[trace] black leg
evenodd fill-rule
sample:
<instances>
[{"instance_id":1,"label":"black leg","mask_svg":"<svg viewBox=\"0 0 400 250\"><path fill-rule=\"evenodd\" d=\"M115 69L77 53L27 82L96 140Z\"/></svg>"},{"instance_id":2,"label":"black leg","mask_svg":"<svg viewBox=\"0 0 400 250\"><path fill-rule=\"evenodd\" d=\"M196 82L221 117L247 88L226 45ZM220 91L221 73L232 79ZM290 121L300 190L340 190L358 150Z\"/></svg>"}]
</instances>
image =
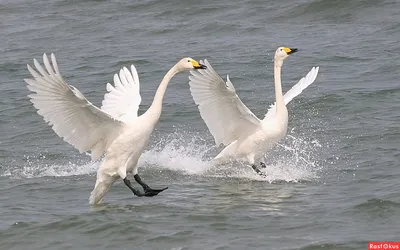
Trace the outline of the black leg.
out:
<instances>
[{"instance_id":1,"label":"black leg","mask_svg":"<svg viewBox=\"0 0 400 250\"><path fill-rule=\"evenodd\" d=\"M133 187L130 182L126 177L125 179L123 179L124 182L127 187L128 185L128 187L134 194L135 195L139 197L141 197L145 195L138 190Z\"/></svg>"},{"instance_id":2,"label":"black leg","mask_svg":"<svg viewBox=\"0 0 400 250\"><path fill-rule=\"evenodd\" d=\"M143 182L138 174L134 175L134 177L137 183L138 183L143 187L145 194L144 192L144 196L150 196L148 197L154 196L163 191L167 189L168 189L168 187L160 189L154 189L150 188L147 184Z\"/></svg>"},{"instance_id":3,"label":"black leg","mask_svg":"<svg viewBox=\"0 0 400 250\"><path fill-rule=\"evenodd\" d=\"M251 166L256 173L263 177L267 177L266 176L257 166L253 164L252 166L251 164Z\"/></svg>"}]
</instances>

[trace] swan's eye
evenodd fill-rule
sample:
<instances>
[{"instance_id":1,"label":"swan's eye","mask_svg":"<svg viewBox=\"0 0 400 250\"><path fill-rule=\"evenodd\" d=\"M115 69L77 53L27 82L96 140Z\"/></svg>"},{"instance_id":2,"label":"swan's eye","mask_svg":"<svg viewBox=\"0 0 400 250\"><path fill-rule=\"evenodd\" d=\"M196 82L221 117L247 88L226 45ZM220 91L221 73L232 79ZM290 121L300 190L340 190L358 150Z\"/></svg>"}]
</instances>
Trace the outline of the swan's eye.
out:
<instances>
[{"instance_id":1,"label":"swan's eye","mask_svg":"<svg viewBox=\"0 0 400 250\"><path fill-rule=\"evenodd\" d=\"M280 51L283 51L283 49L280 49Z\"/></svg>"},{"instance_id":2,"label":"swan's eye","mask_svg":"<svg viewBox=\"0 0 400 250\"><path fill-rule=\"evenodd\" d=\"M190 62L190 60L187 61Z\"/></svg>"}]
</instances>

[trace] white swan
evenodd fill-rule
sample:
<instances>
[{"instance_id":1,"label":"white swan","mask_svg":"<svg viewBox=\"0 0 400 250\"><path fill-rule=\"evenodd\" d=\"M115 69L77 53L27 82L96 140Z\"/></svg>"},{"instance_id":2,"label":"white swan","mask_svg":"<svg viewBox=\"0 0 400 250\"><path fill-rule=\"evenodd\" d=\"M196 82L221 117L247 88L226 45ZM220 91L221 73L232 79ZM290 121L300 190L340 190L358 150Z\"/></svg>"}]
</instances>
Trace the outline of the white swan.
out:
<instances>
[{"instance_id":1,"label":"white swan","mask_svg":"<svg viewBox=\"0 0 400 250\"><path fill-rule=\"evenodd\" d=\"M139 117L137 113L141 100L139 89L139 79L135 67L131 65L131 72L126 68L121 69L119 73L114 75L114 86L108 83L106 93L100 109L90 103L78 89L66 83L60 73L54 54L51 54L52 66L44 53L43 60L46 70L34 59L35 70L28 64L28 69L34 79L26 79L28 89L37 93L29 95L34 106L47 123L51 125L56 134L72 145L82 153L91 150L92 160L97 160L105 153L105 157L98 170L96 183L89 199L90 204L96 204L102 202L104 196L112 185L118 178L122 178L124 182L136 196L153 196L166 189L152 189L142 181L137 172L137 162L160 116L162 109L162 102L168 83L175 74L186 70L207 68L191 58L181 59L176 65L172 67L164 77L158 88L153 101L148 110ZM144 188L144 193L134 188L126 177L129 172L133 172L135 180Z\"/></svg>"},{"instance_id":2,"label":"white swan","mask_svg":"<svg viewBox=\"0 0 400 250\"><path fill-rule=\"evenodd\" d=\"M196 72L192 71L189 77L190 90L194 100L198 107L200 114L214 138L217 145L224 144L226 146L214 159L217 164L225 163L232 160L242 160L247 161L258 174L264 175L254 163L258 159L278 141L286 135L288 122L288 112L286 106L291 100L303 91L307 87L314 82L318 73L319 67L314 68L283 96L281 84L281 69L284 59L298 50L284 47L279 47L276 51L274 58L274 70L275 86L276 104L271 105L263 120L258 119L241 101L236 93L235 89L228 76L226 82L216 73L207 60L203 61L207 69ZM261 163L261 167L265 167L265 163Z\"/></svg>"}]
</instances>

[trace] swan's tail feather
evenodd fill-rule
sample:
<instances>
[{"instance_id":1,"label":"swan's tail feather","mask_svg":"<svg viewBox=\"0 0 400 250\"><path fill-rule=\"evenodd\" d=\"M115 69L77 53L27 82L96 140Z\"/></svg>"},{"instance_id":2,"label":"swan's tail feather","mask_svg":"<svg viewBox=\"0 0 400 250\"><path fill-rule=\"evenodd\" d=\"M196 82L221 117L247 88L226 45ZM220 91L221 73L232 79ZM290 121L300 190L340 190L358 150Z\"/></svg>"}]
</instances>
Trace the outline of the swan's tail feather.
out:
<instances>
[{"instance_id":1,"label":"swan's tail feather","mask_svg":"<svg viewBox=\"0 0 400 250\"><path fill-rule=\"evenodd\" d=\"M96 182L95 187L91 193L89 200L89 203L93 205L96 204L102 203L104 197L109 190L111 186L116 180L117 178L108 177L110 178L103 180L99 181L99 178Z\"/></svg>"}]
</instances>

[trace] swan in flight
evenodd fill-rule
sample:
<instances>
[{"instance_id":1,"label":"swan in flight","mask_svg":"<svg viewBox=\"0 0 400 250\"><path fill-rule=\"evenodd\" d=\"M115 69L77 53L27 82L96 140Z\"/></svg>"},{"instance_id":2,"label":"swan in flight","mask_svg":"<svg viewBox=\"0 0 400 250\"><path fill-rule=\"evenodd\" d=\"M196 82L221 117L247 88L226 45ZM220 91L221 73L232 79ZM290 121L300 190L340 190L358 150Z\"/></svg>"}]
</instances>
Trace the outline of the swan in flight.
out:
<instances>
[{"instance_id":1,"label":"swan in flight","mask_svg":"<svg viewBox=\"0 0 400 250\"><path fill-rule=\"evenodd\" d=\"M256 172L262 176L266 175L255 165L255 161L261 158L272 146L286 135L288 123L288 112L286 106L291 100L302 92L307 87L315 81L318 73L319 67L313 67L310 72L295 85L284 95L282 94L281 79L281 70L283 62L288 56L296 52L298 50L285 47L279 47L276 51L274 58L275 102L269 109L263 121L256 117L243 103L239 98L232 83L227 75L226 82L217 74L207 60L203 61L207 69L196 71L191 71L189 78L190 91L203 119L214 138L216 145L222 144L226 146L214 159L216 164L222 164L234 160L240 160L247 161ZM260 162L261 167L265 167L265 163Z\"/></svg>"},{"instance_id":2,"label":"swan in flight","mask_svg":"<svg viewBox=\"0 0 400 250\"><path fill-rule=\"evenodd\" d=\"M114 86L108 83L106 93L100 109L87 100L78 89L66 83L61 75L54 54L51 54L51 64L45 53L42 59L46 70L34 59L35 70L28 64L28 70L35 79L25 79L28 89L35 93L29 95L34 106L47 123L52 126L55 133L77 149L80 153L91 150L91 160L98 160L105 152L105 156L97 172L97 180L89 199L89 204L97 204L102 202L103 198L111 186L117 179L122 178L126 186L137 196L154 196L166 189L153 189L143 182L138 174L137 166L138 160L144 149L161 115L163 98L168 84L172 77L177 73L194 69L203 69L207 68L191 58L183 58L167 72L158 88L151 106L144 114L138 116L138 110L141 102L139 78L135 67L131 65L131 73L125 66L118 74L114 74ZM131 171L135 180L143 187L144 193L133 187L127 177Z\"/></svg>"}]
</instances>

